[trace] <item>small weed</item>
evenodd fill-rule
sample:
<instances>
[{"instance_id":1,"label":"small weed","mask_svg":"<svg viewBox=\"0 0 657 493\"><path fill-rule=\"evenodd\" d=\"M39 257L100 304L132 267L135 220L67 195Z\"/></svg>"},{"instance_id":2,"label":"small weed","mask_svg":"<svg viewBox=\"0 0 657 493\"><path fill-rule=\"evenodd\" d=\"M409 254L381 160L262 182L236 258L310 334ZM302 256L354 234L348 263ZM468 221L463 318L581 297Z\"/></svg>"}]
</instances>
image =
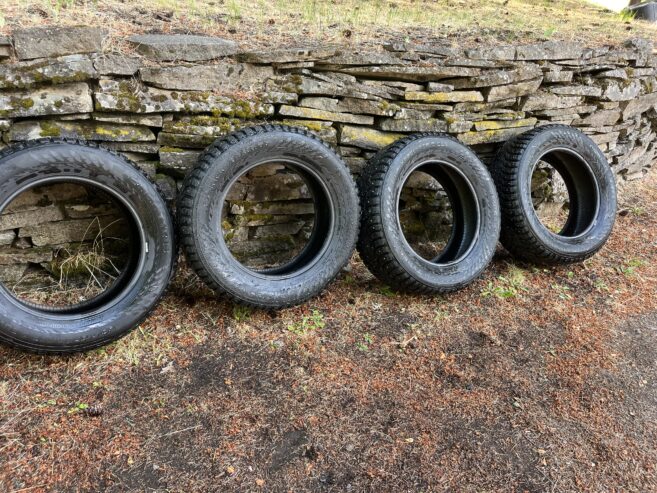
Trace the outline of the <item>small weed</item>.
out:
<instances>
[{"instance_id":1,"label":"small weed","mask_svg":"<svg viewBox=\"0 0 657 493\"><path fill-rule=\"evenodd\" d=\"M78 402L75 406L71 407L68 411L68 414L74 414L85 410L89 408L89 405L85 403Z\"/></svg>"},{"instance_id":2,"label":"small weed","mask_svg":"<svg viewBox=\"0 0 657 493\"><path fill-rule=\"evenodd\" d=\"M313 310L310 316L303 316L302 320L288 325L287 330L299 336L303 336L310 332L320 329L325 327L324 317L322 313L317 310Z\"/></svg>"},{"instance_id":3,"label":"small weed","mask_svg":"<svg viewBox=\"0 0 657 493\"><path fill-rule=\"evenodd\" d=\"M251 308L241 305L234 305L232 312L233 319L238 322L246 321L250 319L251 315Z\"/></svg>"},{"instance_id":4,"label":"small weed","mask_svg":"<svg viewBox=\"0 0 657 493\"><path fill-rule=\"evenodd\" d=\"M356 346L360 351L365 352L369 351L370 348L373 343L373 337L368 333L364 333L362 341L356 342Z\"/></svg>"},{"instance_id":5,"label":"small weed","mask_svg":"<svg viewBox=\"0 0 657 493\"><path fill-rule=\"evenodd\" d=\"M524 286L525 276L522 270L514 266L512 266L506 276L499 276L496 282L490 281L481 293L482 297L486 297L495 296L501 299L513 298L520 294L522 291L526 292L529 290Z\"/></svg>"},{"instance_id":6,"label":"small weed","mask_svg":"<svg viewBox=\"0 0 657 493\"><path fill-rule=\"evenodd\" d=\"M624 275L629 277L635 275L638 268L644 265L645 262L639 259L632 259L625 264L618 267L617 270Z\"/></svg>"},{"instance_id":7,"label":"small weed","mask_svg":"<svg viewBox=\"0 0 657 493\"><path fill-rule=\"evenodd\" d=\"M607 284L602 280L597 280L595 281L594 281L593 285L596 290L600 292L604 291L605 292L609 292L610 290Z\"/></svg>"},{"instance_id":8,"label":"small weed","mask_svg":"<svg viewBox=\"0 0 657 493\"><path fill-rule=\"evenodd\" d=\"M559 298L563 300L568 300L572 299L572 295L568 292L572 289L566 285L562 285L555 283L550 286L553 290L557 291Z\"/></svg>"},{"instance_id":9,"label":"small weed","mask_svg":"<svg viewBox=\"0 0 657 493\"><path fill-rule=\"evenodd\" d=\"M379 293L387 297L392 297L396 296L396 293L388 286L383 286L383 287L379 289Z\"/></svg>"},{"instance_id":10,"label":"small weed","mask_svg":"<svg viewBox=\"0 0 657 493\"><path fill-rule=\"evenodd\" d=\"M549 38L553 36L557 31L557 28L555 27L550 27L544 31L544 37Z\"/></svg>"},{"instance_id":11,"label":"small weed","mask_svg":"<svg viewBox=\"0 0 657 493\"><path fill-rule=\"evenodd\" d=\"M623 9L619 14L620 20L625 23L629 23L634 20L636 13L635 11L628 9Z\"/></svg>"}]
</instances>

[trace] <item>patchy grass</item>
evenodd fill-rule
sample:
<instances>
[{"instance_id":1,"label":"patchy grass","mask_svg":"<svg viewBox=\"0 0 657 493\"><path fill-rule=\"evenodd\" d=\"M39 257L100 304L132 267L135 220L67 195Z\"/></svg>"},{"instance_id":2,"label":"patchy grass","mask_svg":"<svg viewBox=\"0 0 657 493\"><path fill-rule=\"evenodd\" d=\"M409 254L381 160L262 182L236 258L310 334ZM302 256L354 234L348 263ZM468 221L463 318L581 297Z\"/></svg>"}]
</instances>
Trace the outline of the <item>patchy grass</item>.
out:
<instances>
[{"instance_id":1,"label":"patchy grass","mask_svg":"<svg viewBox=\"0 0 657 493\"><path fill-rule=\"evenodd\" d=\"M449 296L391 296L355 257L350 275L333 283L321 297L304 306L278 311L240 310L228 301L218 300L184 267L176 278L171 292L145 323L127 337L105 348L70 357L43 357L0 348L0 491L348 491L653 491L657 489L657 295L657 173L651 179L628 190L614 234L600 254L582 264L545 269L517 263L501 250L483 277L468 288ZM497 288L517 290L515 296L497 295ZM481 295L492 285L492 295Z\"/></svg>"},{"instance_id":2,"label":"patchy grass","mask_svg":"<svg viewBox=\"0 0 657 493\"><path fill-rule=\"evenodd\" d=\"M657 31L654 24L633 20L582 0L398 0L394 2L379 0L300 0L293 2L281 0L143 0L131 2L108 0L102 2L79 0L4 0L0 21L0 31L9 32L12 27L47 24L70 25L86 24L103 26L112 34L107 48L119 47L126 34L137 32L203 33L224 36L241 41L245 46L268 47L272 44L298 44L299 40L344 43L387 40L391 39L423 41L446 37L462 45L495 42L513 43L551 39L578 40L592 45L621 41L633 36L654 38Z\"/></svg>"}]
</instances>

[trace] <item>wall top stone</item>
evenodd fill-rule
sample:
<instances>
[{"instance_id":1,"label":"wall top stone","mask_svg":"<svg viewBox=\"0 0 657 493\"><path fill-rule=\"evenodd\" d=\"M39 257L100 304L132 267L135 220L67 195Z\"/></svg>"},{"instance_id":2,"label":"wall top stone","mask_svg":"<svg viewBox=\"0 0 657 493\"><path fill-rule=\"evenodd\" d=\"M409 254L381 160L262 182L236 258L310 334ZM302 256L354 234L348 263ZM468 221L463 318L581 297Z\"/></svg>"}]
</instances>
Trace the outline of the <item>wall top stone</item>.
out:
<instances>
[{"instance_id":1,"label":"wall top stone","mask_svg":"<svg viewBox=\"0 0 657 493\"><path fill-rule=\"evenodd\" d=\"M21 60L50 57L72 54L90 53L101 51L102 41L106 33L102 29L91 27L49 27L37 27L25 29L17 29L13 32L14 44L17 56Z\"/></svg>"},{"instance_id":2,"label":"wall top stone","mask_svg":"<svg viewBox=\"0 0 657 493\"><path fill-rule=\"evenodd\" d=\"M237 43L225 39L213 37L189 35L173 35L147 34L131 36L128 41L135 45L138 52L147 57L159 61L204 61L223 57L237 53L238 49Z\"/></svg>"}]
</instances>

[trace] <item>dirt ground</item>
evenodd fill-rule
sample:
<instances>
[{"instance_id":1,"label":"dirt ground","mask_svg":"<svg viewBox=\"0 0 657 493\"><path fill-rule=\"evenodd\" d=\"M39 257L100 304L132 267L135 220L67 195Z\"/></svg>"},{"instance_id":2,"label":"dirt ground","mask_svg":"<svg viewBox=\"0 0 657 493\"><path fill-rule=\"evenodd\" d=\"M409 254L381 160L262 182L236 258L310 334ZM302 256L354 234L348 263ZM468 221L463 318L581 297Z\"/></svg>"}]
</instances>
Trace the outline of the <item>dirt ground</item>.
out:
<instances>
[{"instance_id":1,"label":"dirt ground","mask_svg":"<svg viewBox=\"0 0 657 493\"><path fill-rule=\"evenodd\" d=\"M182 268L169 295L144 324L127 337L103 349L69 357L42 357L0 347L0 491L255 491L397 492L460 491L657 491L657 172L649 180L629 187L612 239L599 255L580 265L546 269L516 263L501 249L486 275L463 291L444 297L401 296L372 278L359 260L319 298L301 307L277 312L251 311L212 297L189 272Z\"/></svg>"}]
</instances>

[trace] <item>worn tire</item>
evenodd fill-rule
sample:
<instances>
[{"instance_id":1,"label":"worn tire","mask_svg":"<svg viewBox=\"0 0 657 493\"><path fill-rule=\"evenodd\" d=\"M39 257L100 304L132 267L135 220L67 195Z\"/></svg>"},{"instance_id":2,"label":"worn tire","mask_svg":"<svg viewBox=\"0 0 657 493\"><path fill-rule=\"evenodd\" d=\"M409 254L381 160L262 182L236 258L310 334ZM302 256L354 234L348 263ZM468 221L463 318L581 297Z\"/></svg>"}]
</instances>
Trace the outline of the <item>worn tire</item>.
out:
<instances>
[{"instance_id":1,"label":"worn tire","mask_svg":"<svg viewBox=\"0 0 657 493\"><path fill-rule=\"evenodd\" d=\"M348 262L353 252L358 234L359 206L355 185L345 164L331 148L314 135L302 129L278 125L263 125L243 129L218 140L207 149L184 182L177 206L181 242L192 267L203 280L219 295L224 294L240 303L261 308L280 308L298 304L320 293ZM292 165L304 178L315 199L315 226L307 245L297 258L282 267L268 271L254 271L244 266L233 257L223 238L220 222L225 197L235 180L249 170L266 162L285 162Z\"/></svg>"},{"instance_id":2,"label":"worn tire","mask_svg":"<svg viewBox=\"0 0 657 493\"><path fill-rule=\"evenodd\" d=\"M172 219L165 203L153 184L137 167L120 155L91 144L66 139L41 139L36 141L12 145L0 152L0 212L4 209L18 193L38 185L58 181L74 181L103 189L121 204L132 220L131 230L139 239L130 271L107 292L88 302L65 309L46 309L20 301L0 283L0 341L25 350L43 353L68 353L86 350L106 344L124 335L144 320L164 293L174 272L176 248Z\"/></svg>"},{"instance_id":3,"label":"worn tire","mask_svg":"<svg viewBox=\"0 0 657 493\"><path fill-rule=\"evenodd\" d=\"M585 260L600 250L610 235L614 226L617 203L615 177L603 153L590 138L578 130L564 125L549 125L529 131L507 142L498 153L491 168L500 199L502 214L501 242L510 253L523 260L546 265L565 264ZM559 233L552 232L542 224L533 207L531 195L531 178L535 167L540 160L550 163L559 173L566 184L570 199L570 213L565 225Z\"/></svg>"},{"instance_id":4,"label":"worn tire","mask_svg":"<svg viewBox=\"0 0 657 493\"><path fill-rule=\"evenodd\" d=\"M486 168L472 151L452 137L442 134L422 133L401 139L376 154L368 163L359 181L362 208L361 233L357 247L363 260L372 273L394 289L420 293L440 293L453 291L463 287L479 276L492 259L498 239L500 227L500 210L494 184ZM439 257L430 261L419 256L406 241L399 220L399 196L408 176L420 168L440 182L448 195L454 212L454 223L451 239Z\"/></svg>"}]
</instances>

